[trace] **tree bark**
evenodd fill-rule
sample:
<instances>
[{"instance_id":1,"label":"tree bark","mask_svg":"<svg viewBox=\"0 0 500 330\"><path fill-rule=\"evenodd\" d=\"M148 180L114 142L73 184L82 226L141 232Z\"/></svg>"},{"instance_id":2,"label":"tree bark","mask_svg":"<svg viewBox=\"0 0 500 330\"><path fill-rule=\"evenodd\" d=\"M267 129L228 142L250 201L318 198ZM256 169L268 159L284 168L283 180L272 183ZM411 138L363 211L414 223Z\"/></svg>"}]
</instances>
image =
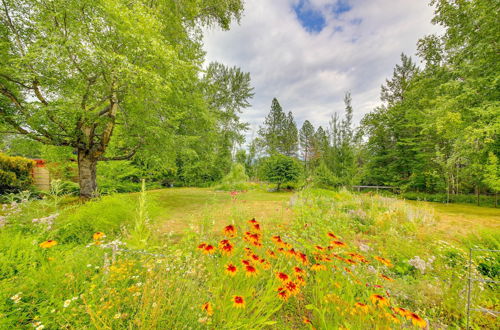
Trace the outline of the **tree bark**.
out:
<instances>
[{"instance_id":1,"label":"tree bark","mask_svg":"<svg viewBox=\"0 0 500 330\"><path fill-rule=\"evenodd\" d=\"M97 159L90 150L80 149L78 151L78 167L79 175L80 193L80 197L84 199L89 199L95 196L97 188L96 179L96 171Z\"/></svg>"}]
</instances>

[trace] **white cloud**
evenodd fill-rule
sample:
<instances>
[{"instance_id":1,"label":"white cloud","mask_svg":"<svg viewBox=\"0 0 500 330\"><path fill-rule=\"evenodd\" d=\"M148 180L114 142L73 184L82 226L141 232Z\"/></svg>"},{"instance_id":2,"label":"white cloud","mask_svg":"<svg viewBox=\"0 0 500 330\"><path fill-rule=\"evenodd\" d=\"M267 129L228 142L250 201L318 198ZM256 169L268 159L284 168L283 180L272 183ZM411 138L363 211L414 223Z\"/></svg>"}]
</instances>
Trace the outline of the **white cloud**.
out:
<instances>
[{"instance_id":1,"label":"white cloud","mask_svg":"<svg viewBox=\"0 0 500 330\"><path fill-rule=\"evenodd\" d=\"M430 24L434 10L423 0L349 0L350 10L336 16L331 9L336 1L310 0L308 6L322 12L326 20L326 26L321 32L314 34L307 32L300 23L293 9L298 0L251 0L246 2L244 16L239 25L233 24L230 31L210 30L205 32L205 48L207 52L207 61L217 61L231 66L235 65L250 73L256 93L251 106L242 116L243 120L250 122L252 129L257 129L269 111L272 98L277 97L285 111L292 111L299 126L308 118L316 128L320 125L326 128L330 117L335 111L342 112L344 92L350 90L353 98L354 120L358 121L378 104L380 85L389 77L402 52L411 55L415 53L417 40L427 34L437 32L439 28Z\"/></svg>"}]
</instances>

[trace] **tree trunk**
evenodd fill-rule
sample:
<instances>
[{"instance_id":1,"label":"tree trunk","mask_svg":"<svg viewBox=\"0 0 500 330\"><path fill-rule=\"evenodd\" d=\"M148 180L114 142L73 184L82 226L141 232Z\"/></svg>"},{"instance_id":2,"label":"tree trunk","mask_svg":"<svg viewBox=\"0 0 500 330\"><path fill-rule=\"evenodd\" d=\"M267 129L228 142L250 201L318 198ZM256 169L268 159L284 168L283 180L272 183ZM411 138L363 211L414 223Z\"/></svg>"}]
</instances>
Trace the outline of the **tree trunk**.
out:
<instances>
[{"instance_id":1,"label":"tree trunk","mask_svg":"<svg viewBox=\"0 0 500 330\"><path fill-rule=\"evenodd\" d=\"M96 192L97 187L96 180L96 172L97 158L93 156L89 150L78 149L78 166L79 174L80 196L81 198L88 199L94 197Z\"/></svg>"}]
</instances>

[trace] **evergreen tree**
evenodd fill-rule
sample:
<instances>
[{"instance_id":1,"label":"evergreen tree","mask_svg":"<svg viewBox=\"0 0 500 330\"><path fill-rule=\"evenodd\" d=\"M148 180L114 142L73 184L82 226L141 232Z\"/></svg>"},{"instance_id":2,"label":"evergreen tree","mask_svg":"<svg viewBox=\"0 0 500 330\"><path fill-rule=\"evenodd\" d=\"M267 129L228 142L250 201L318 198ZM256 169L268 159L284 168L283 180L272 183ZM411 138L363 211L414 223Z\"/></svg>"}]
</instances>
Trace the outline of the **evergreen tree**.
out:
<instances>
[{"instance_id":1,"label":"evergreen tree","mask_svg":"<svg viewBox=\"0 0 500 330\"><path fill-rule=\"evenodd\" d=\"M315 133L313 125L307 119L303 124L300 130L299 135L300 147L306 173L309 169L309 164L313 158L314 152L314 137Z\"/></svg>"},{"instance_id":2,"label":"evergreen tree","mask_svg":"<svg viewBox=\"0 0 500 330\"><path fill-rule=\"evenodd\" d=\"M263 150L269 154L273 154L280 151L280 146L283 133L285 126L286 115L283 111L281 106L276 98L273 98L270 113L266 117L263 126L259 128L258 135L259 133L259 140L257 140L260 144Z\"/></svg>"},{"instance_id":3,"label":"evergreen tree","mask_svg":"<svg viewBox=\"0 0 500 330\"><path fill-rule=\"evenodd\" d=\"M279 151L283 154L290 157L296 157L298 152L298 130L291 110L286 117L284 122L283 129L281 132L281 141Z\"/></svg>"}]
</instances>

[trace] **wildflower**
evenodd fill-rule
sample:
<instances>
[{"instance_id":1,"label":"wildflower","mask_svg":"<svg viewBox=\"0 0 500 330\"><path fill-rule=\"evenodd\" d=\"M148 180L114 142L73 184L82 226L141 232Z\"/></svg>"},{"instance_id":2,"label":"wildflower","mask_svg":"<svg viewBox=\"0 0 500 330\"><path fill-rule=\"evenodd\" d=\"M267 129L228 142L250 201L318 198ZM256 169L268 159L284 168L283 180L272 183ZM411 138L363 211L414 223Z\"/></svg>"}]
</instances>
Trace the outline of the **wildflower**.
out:
<instances>
[{"instance_id":1,"label":"wildflower","mask_svg":"<svg viewBox=\"0 0 500 330\"><path fill-rule=\"evenodd\" d=\"M251 265L251 261L247 260L243 260L241 261L243 265L247 266Z\"/></svg>"},{"instance_id":2,"label":"wildflower","mask_svg":"<svg viewBox=\"0 0 500 330\"><path fill-rule=\"evenodd\" d=\"M311 324L312 326L312 323L308 318L304 316L303 319L303 323L306 324Z\"/></svg>"},{"instance_id":3,"label":"wildflower","mask_svg":"<svg viewBox=\"0 0 500 330\"><path fill-rule=\"evenodd\" d=\"M72 300L69 299L65 301L63 305L64 308L70 307L68 306L71 304Z\"/></svg>"},{"instance_id":4,"label":"wildflower","mask_svg":"<svg viewBox=\"0 0 500 330\"><path fill-rule=\"evenodd\" d=\"M294 295L298 294L300 290L298 285L292 281L287 281L284 285L285 289L292 295Z\"/></svg>"},{"instance_id":5,"label":"wildflower","mask_svg":"<svg viewBox=\"0 0 500 330\"><path fill-rule=\"evenodd\" d=\"M20 292L11 297L10 298L13 302L14 304L18 304L21 300L21 295L22 293Z\"/></svg>"},{"instance_id":6,"label":"wildflower","mask_svg":"<svg viewBox=\"0 0 500 330\"><path fill-rule=\"evenodd\" d=\"M250 257L255 261L260 261L260 257L257 255L256 254L252 254Z\"/></svg>"},{"instance_id":7,"label":"wildflower","mask_svg":"<svg viewBox=\"0 0 500 330\"><path fill-rule=\"evenodd\" d=\"M352 273L352 272L349 268L345 267L344 266L344 270L348 273Z\"/></svg>"},{"instance_id":8,"label":"wildflower","mask_svg":"<svg viewBox=\"0 0 500 330\"><path fill-rule=\"evenodd\" d=\"M351 265L357 264L354 260L350 259L345 259L345 262L349 264L353 264Z\"/></svg>"},{"instance_id":9,"label":"wildflower","mask_svg":"<svg viewBox=\"0 0 500 330\"><path fill-rule=\"evenodd\" d=\"M306 283L305 279L301 276L296 276L296 282L299 284L297 285L304 286Z\"/></svg>"},{"instance_id":10,"label":"wildflower","mask_svg":"<svg viewBox=\"0 0 500 330\"><path fill-rule=\"evenodd\" d=\"M344 247L347 245L343 242L339 241L333 241L329 244L339 247Z\"/></svg>"},{"instance_id":11,"label":"wildflower","mask_svg":"<svg viewBox=\"0 0 500 330\"><path fill-rule=\"evenodd\" d=\"M221 248L226 245L229 244L231 244L229 240L225 239L224 239L220 241L219 244L219 248Z\"/></svg>"},{"instance_id":12,"label":"wildflower","mask_svg":"<svg viewBox=\"0 0 500 330\"><path fill-rule=\"evenodd\" d=\"M237 231L234 225L229 225L225 227L224 226L223 234L229 237L235 237L237 233Z\"/></svg>"},{"instance_id":13,"label":"wildflower","mask_svg":"<svg viewBox=\"0 0 500 330\"><path fill-rule=\"evenodd\" d=\"M284 301L287 301L289 297L289 296L288 292L283 288L281 287L277 289L278 293L278 298L279 298Z\"/></svg>"},{"instance_id":14,"label":"wildflower","mask_svg":"<svg viewBox=\"0 0 500 330\"><path fill-rule=\"evenodd\" d=\"M382 257L378 256L374 257L374 259L375 259L388 267L392 267L392 265L391 261Z\"/></svg>"},{"instance_id":15,"label":"wildflower","mask_svg":"<svg viewBox=\"0 0 500 330\"><path fill-rule=\"evenodd\" d=\"M214 254L216 250L216 248L214 246L210 245L206 245L203 249L203 253L206 254Z\"/></svg>"},{"instance_id":16,"label":"wildflower","mask_svg":"<svg viewBox=\"0 0 500 330\"><path fill-rule=\"evenodd\" d=\"M360 302L356 302L354 305L355 307L359 309L363 312L367 313L369 308L368 305Z\"/></svg>"},{"instance_id":17,"label":"wildflower","mask_svg":"<svg viewBox=\"0 0 500 330\"><path fill-rule=\"evenodd\" d=\"M324 250L324 248L318 245L316 245L315 248L320 251Z\"/></svg>"},{"instance_id":18,"label":"wildflower","mask_svg":"<svg viewBox=\"0 0 500 330\"><path fill-rule=\"evenodd\" d=\"M202 250L202 252L207 245L206 243L202 243L198 245L197 249Z\"/></svg>"},{"instance_id":19,"label":"wildflower","mask_svg":"<svg viewBox=\"0 0 500 330\"><path fill-rule=\"evenodd\" d=\"M228 244L224 245L221 249L223 254L228 255L229 255L233 252L234 248L234 246L230 244Z\"/></svg>"},{"instance_id":20,"label":"wildflower","mask_svg":"<svg viewBox=\"0 0 500 330\"><path fill-rule=\"evenodd\" d=\"M277 272L276 275L278 279L284 282L289 280L289 276L285 273L281 272Z\"/></svg>"},{"instance_id":21,"label":"wildflower","mask_svg":"<svg viewBox=\"0 0 500 330\"><path fill-rule=\"evenodd\" d=\"M234 295L232 301L233 299L234 307L239 308L244 308L245 306L245 302L243 297L242 296L238 296Z\"/></svg>"},{"instance_id":22,"label":"wildflower","mask_svg":"<svg viewBox=\"0 0 500 330\"><path fill-rule=\"evenodd\" d=\"M303 254L305 253L300 253L297 255L297 259L302 262L303 265L307 265L309 263L307 255Z\"/></svg>"},{"instance_id":23,"label":"wildflower","mask_svg":"<svg viewBox=\"0 0 500 330\"><path fill-rule=\"evenodd\" d=\"M387 318L393 322L396 323L400 323L400 321L394 314L390 313L385 312L387 313L385 313L386 318Z\"/></svg>"},{"instance_id":24,"label":"wildflower","mask_svg":"<svg viewBox=\"0 0 500 330\"><path fill-rule=\"evenodd\" d=\"M399 314L404 317L407 317L412 313L407 310L403 308L397 307L392 309L394 310L393 311Z\"/></svg>"},{"instance_id":25,"label":"wildflower","mask_svg":"<svg viewBox=\"0 0 500 330\"><path fill-rule=\"evenodd\" d=\"M271 250L267 250L266 253L269 257L273 258L277 258L277 257L274 251Z\"/></svg>"},{"instance_id":26,"label":"wildflower","mask_svg":"<svg viewBox=\"0 0 500 330\"><path fill-rule=\"evenodd\" d=\"M213 308L211 303L209 302L205 302L207 303L204 303L201 307L202 310L206 312L209 316L213 315Z\"/></svg>"},{"instance_id":27,"label":"wildflower","mask_svg":"<svg viewBox=\"0 0 500 330\"><path fill-rule=\"evenodd\" d=\"M418 316L417 314L409 312L407 316L408 319L411 319L413 325L417 326L421 328L425 328L427 324L425 320Z\"/></svg>"},{"instance_id":28,"label":"wildflower","mask_svg":"<svg viewBox=\"0 0 500 330\"><path fill-rule=\"evenodd\" d=\"M92 239L96 241L106 237L106 235L102 232L98 232L94 233L92 237L94 238Z\"/></svg>"},{"instance_id":29,"label":"wildflower","mask_svg":"<svg viewBox=\"0 0 500 330\"><path fill-rule=\"evenodd\" d=\"M388 281L395 281L393 279L383 274L381 274L380 277Z\"/></svg>"},{"instance_id":30,"label":"wildflower","mask_svg":"<svg viewBox=\"0 0 500 330\"><path fill-rule=\"evenodd\" d=\"M53 240L49 240L45 241L39 244L40 247L43 248L50 248L57 245L58 244L57 241Z\"/></svg>"},{"instance_id":31,"label":"wildflower","mask_svg":"<svg viewBox=\"0 0 500 330\"><path fill-rule=\"evenodd\" d=\"M256 231L260 231L261 230L260 225L261 224L256 223L252 225L252 229Z\"/></svg>"},{"instance_id":32,"label":"wildflower","mask_svg":"<svg viewBox=\"0 0 500 330\"><path fill-rule=\"evenodd\" d=\"M389 302L388 299L380 295L376 294L370 296L370 299L374 305L378 305L381 307L385 306L389 306Z\"/></svg>"},{"instance_id":33,"label":"wildflower","mask_svg":"<svg viewBox=\"0 0 500 330\"><path fill-rule=\"evenodd\" d=\"M338 237L332 233L330 232L329 231L327 235L331 238L335 239L339 238Z\"/></svg>"},{"instance_id":34,"label":"wildflower","mask_svg":"<svg viewBox=\"0 0 500 330\"><path fill-rule=\"evenodd\" d=\"M315 263L317 264L315 264L311 266L311 270L315 271L326 270L326 266L321 264Z\"/></svg>"},{"instance_id":35,"label":"wildflower","mask_svg":"<svg viewBox=\"0 0 500 330\"><path fill-rule=\"evenodd\" d=\"M259 222L254 218L253 218L247 222L250 224L256 224Z\"/></svg>"},{"instance_id":36,"label":"wildflower","mask_svg":"<svg viewBox=\"0 0 500 330\"><path fill-rule=\"evenodd\" d=\"M255 267L251 265L247 265L246 267L245 265L246 276L256 276L258 272L258 271Z\"/></svg>"},{"instance_id":37,"label":"wildflower","mask_svg":"<svg viewBox=\"0 0 500 330\"><path fill-rule=\"evenodd\" d=\"M294 273L297 274L302 274L304 273L304 269L303 271L302 269L298 267L294 267L293 270L294 268Z\"/></svg>"}]
</instances>

